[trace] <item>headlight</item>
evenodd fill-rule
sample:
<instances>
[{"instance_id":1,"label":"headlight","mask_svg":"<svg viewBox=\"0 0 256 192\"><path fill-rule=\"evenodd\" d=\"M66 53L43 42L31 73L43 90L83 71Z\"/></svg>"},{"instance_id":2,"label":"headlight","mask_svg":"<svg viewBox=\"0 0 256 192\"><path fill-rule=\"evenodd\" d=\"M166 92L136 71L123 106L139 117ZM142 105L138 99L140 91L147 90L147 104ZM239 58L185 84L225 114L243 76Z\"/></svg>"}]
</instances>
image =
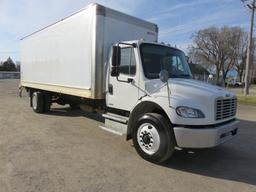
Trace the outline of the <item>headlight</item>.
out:
<instances>
[{"instance_id":1,"label":"headlight","mask_svg":"<svg viewBox=\"0 0 256 192\"><path fill-rule=\"evenodd\" d=\"M205 116L202 111L201 111L198 109L196 109L184 106L181 106L176 108L176 113L180 116L186 118L204 118Z\"/></svg>"}]
</instances>

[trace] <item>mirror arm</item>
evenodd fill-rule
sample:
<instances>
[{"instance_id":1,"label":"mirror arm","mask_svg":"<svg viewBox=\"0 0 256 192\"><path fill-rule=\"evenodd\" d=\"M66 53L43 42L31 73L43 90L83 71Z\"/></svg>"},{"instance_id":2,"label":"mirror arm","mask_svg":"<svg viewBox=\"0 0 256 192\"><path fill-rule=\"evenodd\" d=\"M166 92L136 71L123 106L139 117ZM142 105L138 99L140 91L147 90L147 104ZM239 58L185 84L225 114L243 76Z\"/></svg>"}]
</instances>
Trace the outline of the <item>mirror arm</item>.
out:
<instances>
[{"instance_id":1,"label":"mirror arm","mask_svg":"<svg viewBox=\"0 0 256 192\"><path fill-rule=\"evenodd\" d=\"M167 86L167 91L168 99L169 107L171 107L170 95L171 95L169 84L168 80L166 84Z\"/></svg>"}]
</instances>

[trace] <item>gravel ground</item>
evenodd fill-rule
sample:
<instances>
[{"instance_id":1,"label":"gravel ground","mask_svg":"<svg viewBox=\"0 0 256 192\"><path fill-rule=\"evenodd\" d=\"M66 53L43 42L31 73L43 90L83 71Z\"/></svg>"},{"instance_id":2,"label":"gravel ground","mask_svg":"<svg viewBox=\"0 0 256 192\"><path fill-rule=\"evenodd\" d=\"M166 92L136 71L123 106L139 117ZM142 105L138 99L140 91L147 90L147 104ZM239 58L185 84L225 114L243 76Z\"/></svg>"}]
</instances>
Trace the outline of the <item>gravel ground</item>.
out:
<instances>
[{"instance_id":1,"label":"gravel ground","mask_svg":"<svg viewBox=\"0 0 256 192\"><path fill-rule=\"evenodd\" d=\"M80 111L71 110L66 107L54 105L52 111L47 114L36 114L30 109L28 97L19 98L17 92L18 80L0 80L0 192L82 192L115 191L150 191L154 192L165 191L179 192L190 191L202 192L251 191L256 191L256 107L250 106L239 106L238 116L241 120L241 128L239 134L235 139L213 149L176 151L172 158L166 163L162 165L156 165L143 160L137 154L130 142L126 142L123 138L104 131L98 127L101 123L100 116L88 114Z\"/></svg>"}]
</instances>

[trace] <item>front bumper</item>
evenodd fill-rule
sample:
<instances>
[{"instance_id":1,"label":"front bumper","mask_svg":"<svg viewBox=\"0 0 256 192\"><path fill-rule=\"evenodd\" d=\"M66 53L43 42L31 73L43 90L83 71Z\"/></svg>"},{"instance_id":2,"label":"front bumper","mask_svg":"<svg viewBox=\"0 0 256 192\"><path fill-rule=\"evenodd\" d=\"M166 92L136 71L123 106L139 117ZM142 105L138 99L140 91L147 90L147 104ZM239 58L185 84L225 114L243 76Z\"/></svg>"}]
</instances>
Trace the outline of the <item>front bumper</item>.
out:
<instances>
[{"instance_id":1,"label":"front bumper","mask_svg":"<svg viewBox=\"0 0 256 192\"><path fill-rule=\"evenodd\" d=\"M235 136L237 134L239 121L237 120L236 120L229 123L212 128L212 127L206 128L208 127L202 128L192 128L178 127L174 127L174 131L178 147L189 148L208 148L216 146L225 142L229 140Z\"/></svg>"}]
</instances>

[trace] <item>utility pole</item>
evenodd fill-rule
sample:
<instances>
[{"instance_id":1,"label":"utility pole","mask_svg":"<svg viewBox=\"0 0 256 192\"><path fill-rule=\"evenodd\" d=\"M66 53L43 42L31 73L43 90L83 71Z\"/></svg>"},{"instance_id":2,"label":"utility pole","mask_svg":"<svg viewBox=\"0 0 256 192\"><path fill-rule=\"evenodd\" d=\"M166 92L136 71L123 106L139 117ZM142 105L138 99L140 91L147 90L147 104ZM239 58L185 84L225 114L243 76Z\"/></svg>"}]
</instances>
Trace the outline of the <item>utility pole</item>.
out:
<instances>
[{"instance_id":1,"label":"utility pole","mask_svg":"<svg viewBox=\"0 0 256 192\"><path fill-rule=\"evenodd\" d=\"M251 14L250 29L248 36L248 43L247 54L246 63L245 76L245 80L244 95L249 95L249 91L250 77L249 72L252 59L252 41L253 31L254 19L255 5L255 0L254 0L249 4L247 4L248 8L251 10ZM244 3L249 0L242 0L243 4Z\"/></svg>"}]
</instances>

